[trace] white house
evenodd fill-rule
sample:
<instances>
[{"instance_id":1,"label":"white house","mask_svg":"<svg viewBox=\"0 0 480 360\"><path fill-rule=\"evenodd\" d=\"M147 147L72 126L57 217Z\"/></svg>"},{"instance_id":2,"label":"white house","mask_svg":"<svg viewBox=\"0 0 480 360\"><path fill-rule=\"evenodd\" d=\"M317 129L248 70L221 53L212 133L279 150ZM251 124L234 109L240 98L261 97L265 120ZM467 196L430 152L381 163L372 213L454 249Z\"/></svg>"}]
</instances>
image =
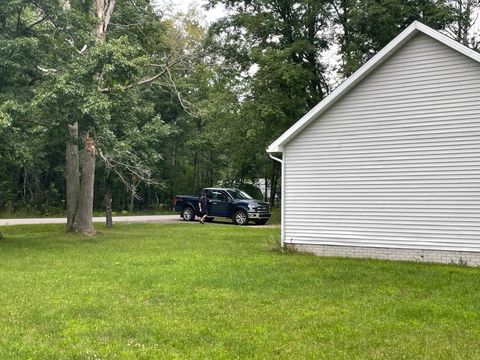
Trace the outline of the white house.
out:
<instances>
[{"instance_id":1,"label":"white house","mask_svg":"<svg viewBox=\"0 0 480 360\"><path fill-rule=\"evenodd\" d=\"M267 151L282 164L282 242L298 249L320 255L366 257L469 264L480 265L480 54L416 21L333 92L270 145Z\"/></svg>"}]
</instances>

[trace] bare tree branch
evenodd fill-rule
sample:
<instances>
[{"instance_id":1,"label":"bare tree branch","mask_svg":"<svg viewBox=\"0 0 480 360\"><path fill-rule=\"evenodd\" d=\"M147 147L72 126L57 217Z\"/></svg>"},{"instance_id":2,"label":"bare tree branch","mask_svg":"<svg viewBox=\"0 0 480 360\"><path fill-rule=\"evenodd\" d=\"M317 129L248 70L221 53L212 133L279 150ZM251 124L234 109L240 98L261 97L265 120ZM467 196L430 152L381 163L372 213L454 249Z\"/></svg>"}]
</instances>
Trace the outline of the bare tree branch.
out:
<instances>
[{"instance_id":1,"label":"bare tree branch","mask_svg":"<svg viewBox=\"0 0 480 360\"><path fill-rule=\"evenodd\" d=\"M66 32L65 29L60 29L54 21L45 13L40 4L39 5L36 1L32 1L32 3L35 7L37 11L41 14L42 18L30 25L27 29L29 29L37 25L42 22L47 21L53 26L53 28L59 31ZM86 50L88 45L84 45L81 50L78 49L75 44L73 39L70 37L66 37L65 40L78 54L82 55ZM64 4L65 5L66 3L70 4L68 0L66 0Z\"/></svg>"},{"instance_id":2,"label":"bare tree branch","mask_svg":"<svg viewBox=\"0 0 480 360\"><path fill-rule=\"evenodd\" d=\"M137 13L142 16L146 14L140 10L136 4L134 0L129 0L129 2L130 2Z\"/></svg>"},{"instance_id":3,"label":"bare tree branch","mask_svg":"<svg viewBox=\"0 0 480 360\"><path fill-rule=\"evenodd\" d=\"M181 62L186 56L182 56L170 62L170 60L168 57L165 64L148 64L148 66L161 68L162 70L154 76L140 80L136 83L125 86L122 90L128 90L138 86L149 84L156 81L169 72L171 68ZM114 89L108 88L99 88L98 90L103 93L111 92Z\"/></svg>"},{"instance_id":4,"label":"bare tree branch","mask_svg":"<svg viewBox=\"0 0 480 360\"><path fill-rule=\"evenodd\" d=\"M141 27L139 26L144 25L150 23L146 21L141 21L141 22L126 24L122 24L110 22L109 26L124 27Z\"/></svg>"},{"instance_id":5,"label":"bare tree branch","mask_svg":"<svg viewBox=\"0 0 480 360\"><path fill-rule=\"evenodd\" d=\"M191 103L184 99L183 98L180 92L179 92L173 79L169 68L166 69L171 85L172 85L172 89L177 97L181 106L184 110L186 113L195 118L199 117L198 116L188 109L193 107Z\"/></svg>"},{"instance_id":6,"label":"bare tree branch","mask_svg":"<svg viewBox=\"0 0 480 360\"><path fill-rule=\"evenodd\" d=\"M26 28L27 31L31 29L37 25L38 25L45 21L47 19L44 17L39 18L37 21L36 21L30 25L29 24Z\"/></svg>"},{"instance_id":7,"label":"bare tree branch","mask_svg":"<svg viewBox=\"0 0 480 360\"><path fill-rule=\"evenodd\" d=\"M42 71L44 73L48 74L52 73L56 73L58 71L55 69L50 69L44 68L38 65L36 66L38 70Z\"/></svg>"},{"instance_id":8,"label":"bare tree branch","mask_svg":"<svg viewBox=\"0 0 480 360\"><path fill-rule=\"evenodd\" d=\"M129 151L123 151L121 154L113 149L113 154L104 154L100 149L98 153L100 157L104 162L107 169L111 170L118 178L126 188L136 199L141 199L137 192L138 185L142 182L146 184L160 187L162 184L151 178L151 174L149 169L142 166L140 159L136 155ZM119 159L127 157L128 162L119 160ZM129 182L129 178L135 179ZM125 175L123 171L127 171Z\"/></svg>"},{"instance_id":9,"label":"bare tree branch","mask_svg":"<svg viewBox=\"0 0 480 360\"><path fill-rule=\"evenodd\" d=\"M128 87L129 88L136 86L148 84L158 79L168 71L168 67L169 66L165 65L164 69L159 73L152 77L144 79L140 81L135 84Z\"/></svg>"}]
</instances>

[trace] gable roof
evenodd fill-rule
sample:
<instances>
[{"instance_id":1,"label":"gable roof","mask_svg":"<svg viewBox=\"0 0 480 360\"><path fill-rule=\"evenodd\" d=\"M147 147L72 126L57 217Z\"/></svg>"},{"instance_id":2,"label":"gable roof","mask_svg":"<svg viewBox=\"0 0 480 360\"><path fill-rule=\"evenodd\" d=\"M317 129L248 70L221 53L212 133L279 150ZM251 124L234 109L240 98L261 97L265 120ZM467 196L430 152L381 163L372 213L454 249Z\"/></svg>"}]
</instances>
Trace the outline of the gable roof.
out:
<instances>
[{"instance_id":1,"label":"gable roof","mask_svg":"<svg viewBox=\"0 0 480 360\"><path fill-rule=\"evenodd\" d=\"M414 36L418 33L422 33L440 42L474 60L480 63L480 54L473 50L419 22L415 21L372 58L318 104L286 131L269 146L266 151L270 153L283 152L284 145L300 133L306 127L350 90L367 76Z\"/></svg>"}]
</instances>

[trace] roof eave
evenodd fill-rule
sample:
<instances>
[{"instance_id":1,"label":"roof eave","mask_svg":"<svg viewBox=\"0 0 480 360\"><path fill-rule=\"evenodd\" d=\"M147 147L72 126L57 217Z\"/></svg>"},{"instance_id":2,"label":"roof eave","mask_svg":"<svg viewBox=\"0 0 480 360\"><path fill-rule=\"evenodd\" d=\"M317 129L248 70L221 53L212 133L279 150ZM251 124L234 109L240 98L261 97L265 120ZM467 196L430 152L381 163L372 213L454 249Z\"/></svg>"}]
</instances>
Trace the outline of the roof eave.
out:
<instances>
[{"instance_id":1,"label":"roof eave","mask_svg":"<svg viewBox=\"0 0 480 360\"><path fill-rule=\"evenodd\" d=\"M282 153L284 151L284 147L282 146L273 146L271 144L266 150L269 153Z\"/></svg>"},{"instance_id":2,"label":"roof eave","mask_svg":"<svg viewBox=\"0 0 480 360\"><path fill-rule=\"evenodd\" d=\"M371 59L360 68L323 100L313 108L271 144L266 151L270 153L277 152L283 152L285 144L299 133L314 120L334 104L353 87L385 61L406 42L417 33L421 32L441 42L450 47L475 60L480 62L480 54L464 46L442 34L419 22L415 21L387 45Z\"/></svg>"}]
</instances>

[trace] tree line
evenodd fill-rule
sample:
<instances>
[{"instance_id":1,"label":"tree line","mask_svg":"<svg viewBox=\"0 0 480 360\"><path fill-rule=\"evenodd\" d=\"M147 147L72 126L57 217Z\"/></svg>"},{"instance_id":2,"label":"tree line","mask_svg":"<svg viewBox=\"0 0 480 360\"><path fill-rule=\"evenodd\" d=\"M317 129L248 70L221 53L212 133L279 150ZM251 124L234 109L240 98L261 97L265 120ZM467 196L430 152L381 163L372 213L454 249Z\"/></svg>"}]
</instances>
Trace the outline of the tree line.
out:
<instances>
[{"instance_id":1,"label":"tree line","mask_svg":"<svg viewBox=\"0 0 480 360\"><path fill-rule=\"evenodd\" d=\"M339 81L349 76L416 19L478 51L478 35L471 32L479 6L478 0L244 0L209 0L208 6L224 5L226 16L208 27L202 24L200 12L164 16L161 5L154 6L147 0L2 0L0 11L0 212L67 213L71 231L93 232L90 221L92 209L109 211L158 210L169 206L173 194L195 193L202 187L219 185L243 188L274 203L280 184L280 167L265 154L265 147L332 91ZM256 186L260 179L267 192L262 195ZM331 61L328 57L337 52L339 61Z\"/></svg>"}]
</instances>

